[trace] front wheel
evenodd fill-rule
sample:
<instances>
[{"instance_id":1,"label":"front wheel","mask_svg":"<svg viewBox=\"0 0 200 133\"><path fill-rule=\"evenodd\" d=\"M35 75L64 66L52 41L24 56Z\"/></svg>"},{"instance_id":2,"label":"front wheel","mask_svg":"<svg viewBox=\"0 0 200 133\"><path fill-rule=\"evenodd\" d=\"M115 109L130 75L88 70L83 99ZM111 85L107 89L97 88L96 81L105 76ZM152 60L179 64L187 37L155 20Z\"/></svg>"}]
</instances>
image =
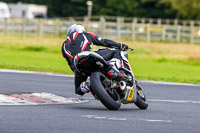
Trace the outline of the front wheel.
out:
<instances>
[{"instance_id":1,"label":"front wheel","mask_svg":"<svg viewBox=\"0 0 200 133\"><path fill-rule=\"evenodd\" d=\"M106 80L108 80L107 77L100 72L95 72L93 73L92 73L90 77L90 81L92 89L103 105L109 109L110 110L118 110L120 108L121 104L121 100L119 96L119 95L116 90L112 89L114 90L109 90L107 86L104 84L102 83Z\"/></svg>"},{"instance_id":2,"label":"front wheel","mask_svg":"<svg viewBox=\"0 0 200 133\"><path fill-rule=\"evenodd\" d=\"M143 109L147 109L148 105L147 99L146 98L142 90L142 88L137 82L136 80L137 97L137 100L135 104L138 108Z\"/></svg>"}]
</instances>

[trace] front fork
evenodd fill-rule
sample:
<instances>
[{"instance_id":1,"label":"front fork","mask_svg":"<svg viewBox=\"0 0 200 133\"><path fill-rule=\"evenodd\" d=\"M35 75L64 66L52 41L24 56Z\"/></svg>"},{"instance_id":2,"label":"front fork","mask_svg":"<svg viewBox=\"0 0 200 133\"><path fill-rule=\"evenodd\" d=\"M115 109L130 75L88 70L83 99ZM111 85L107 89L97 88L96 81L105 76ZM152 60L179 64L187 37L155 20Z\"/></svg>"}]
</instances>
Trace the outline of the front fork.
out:
<instances>
[{"instance_id":1,"label":"front fork","mask_svg":"<svg viewBox=\"0 0 200 133\"><path fill-rule=\"evenodd\" d=\"M127 58L128 57L122 56L124 55L122 51L121 54L121 56L123 60L122 59L122 64L126 64L128 66L128 70L130 74L131 72L133 82L132 86L127 86L126 89L125 97L122 99L122 103L126 104L129 103L136 103L137 99L137 90L136 83L137 81L135 79L131 66Z\"/></svg>"},{"instance_id":2,"label":"front fork","mask_svg":"<svg viewBox=\"0 0 200 133\"><path fill-rule=\"evenodd\" d=\"M133 81L131 85L130 86L126 86L126 90L125 88L124 90L122 86L120 86L121 91L125 91L124 98L121 99L122 103L126 104L129 103L136 103L137 99L137 94L136 81L131 67L129 63L128 59L125 55L125 52L120 51L122 52L120 54L122 58L121 65L115 65L118 67L119 71L120 69L127 72L131 74L131 80ZM114 86L110 88L116 88L115 85L115 83L113 84L114 83L110 83ZM114 63L117 62L118 59L113 60L115 59L112 60ZM127 67L124 66L126 65ZM120 66L122 67L119 67Z\"/></svg>"}]
</instances>

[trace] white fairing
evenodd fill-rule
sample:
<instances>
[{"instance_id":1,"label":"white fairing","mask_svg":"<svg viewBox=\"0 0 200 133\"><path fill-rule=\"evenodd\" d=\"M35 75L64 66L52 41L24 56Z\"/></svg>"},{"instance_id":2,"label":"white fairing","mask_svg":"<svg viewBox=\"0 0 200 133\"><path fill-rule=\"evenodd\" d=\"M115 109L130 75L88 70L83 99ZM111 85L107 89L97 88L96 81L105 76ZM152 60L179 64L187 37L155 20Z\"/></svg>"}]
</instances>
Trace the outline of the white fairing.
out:
<instances>
[{"instance_id":1,"label":"white fairing","mask_svg":"<svg viewBox=\"0 0 200 133\"><path fill-rule=\"evenodd\" d=\"M128 52L121 51L120 53L121 57L126 65L128 65L129 68L131 73L132 73L133 78L134 76L134 75L130 64L128 60L125 56L127 53Z\"/></svg>"},{"instance_id":2,"label":"white fairing","mask_svg":"<svg viewBox=\"0 0 200 133\"><path fill-rule=\"evenodd\" d=\"M112 58L110 61L110 63L117 72L118 70L122 65L121 66L121 61L120 60L116 58Z\"/></svg>"},{"instance_id":3,"label":"white fairing","mask_svg":"<svg viewBox=\"0 0 200 133\"><path fill-rule=\"evenodd\" d=\"M122 51L121 50L120 54L123 60L127 62L129 62L127 58L126 59L125 54L128 54L126 52Z\"/></svg>"}]
</instances>

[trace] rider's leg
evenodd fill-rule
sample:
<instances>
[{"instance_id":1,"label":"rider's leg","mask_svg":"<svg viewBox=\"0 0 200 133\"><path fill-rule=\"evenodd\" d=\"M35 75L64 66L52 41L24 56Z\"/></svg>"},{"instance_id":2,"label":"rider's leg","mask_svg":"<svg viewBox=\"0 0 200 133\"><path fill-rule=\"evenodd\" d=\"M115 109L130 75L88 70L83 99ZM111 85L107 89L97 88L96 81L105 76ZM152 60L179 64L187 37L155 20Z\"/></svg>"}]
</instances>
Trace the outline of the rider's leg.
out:
<instances>
[{"instance_id":1,"label":"rider's leg","mask_svg":"<svg viewBox=\"0 0 200 133\"><path fill-rule=\"evenodd\" d=\"M123 74L119 72L119 68L121 67L121 61L119 59L115 58L114 58L110 60L109 63L111 66L110 70L108 70L108 75L112 78L119 79L120 80L124 80L126 78Z\"/></svg>"},{"instance_id":2,"label":"rider's leg","mask_svg":"<svg viewBox=\"0 0 200 133\"><path fill-rule=\"evenodd\" d=\"M84 95L86 93L90 92L90 85L86 82L87 78L87 76L85 76L77 72L75 72L75 83L74 81L75 85L75 93L79 95Z\"/></svg>"},{"instance_id":3,"label":"rider's leg","mask_svg":"<svg viewBox=\"0 0 200 133\"><path fill-rule=\"evenodd\" d=\"M114 78L122 80L126 78L125 76L124 78L124 75L120 73L118 69L119 69L121 62L120 50L115 49L111 50L113 49L101 49L97 51L96 52L100 55L106 60L108 65L110 66L108 70L108 75L112 78Z\"/></svg>"}]
</instances>

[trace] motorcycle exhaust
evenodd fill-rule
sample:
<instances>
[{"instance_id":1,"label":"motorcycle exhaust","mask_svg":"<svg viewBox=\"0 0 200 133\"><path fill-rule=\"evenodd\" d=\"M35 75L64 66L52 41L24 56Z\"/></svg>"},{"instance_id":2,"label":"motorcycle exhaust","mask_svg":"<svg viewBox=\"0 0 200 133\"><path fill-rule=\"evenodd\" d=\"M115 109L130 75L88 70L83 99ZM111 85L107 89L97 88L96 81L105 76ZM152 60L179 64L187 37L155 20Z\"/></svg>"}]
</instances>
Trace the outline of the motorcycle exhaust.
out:
<instances>
[{"instance_id":1,"label":"motorcycle exhaust","mask_svg":"<svg viewBox=\"0 0 200 133\"><path fill-rule=\"evenodd\" d=\"M120 81L119 86L120 86L120 90L123 90L121 91L125 90L126 86L126 82L124 81Z\"/></svg>"}]
</instances>

